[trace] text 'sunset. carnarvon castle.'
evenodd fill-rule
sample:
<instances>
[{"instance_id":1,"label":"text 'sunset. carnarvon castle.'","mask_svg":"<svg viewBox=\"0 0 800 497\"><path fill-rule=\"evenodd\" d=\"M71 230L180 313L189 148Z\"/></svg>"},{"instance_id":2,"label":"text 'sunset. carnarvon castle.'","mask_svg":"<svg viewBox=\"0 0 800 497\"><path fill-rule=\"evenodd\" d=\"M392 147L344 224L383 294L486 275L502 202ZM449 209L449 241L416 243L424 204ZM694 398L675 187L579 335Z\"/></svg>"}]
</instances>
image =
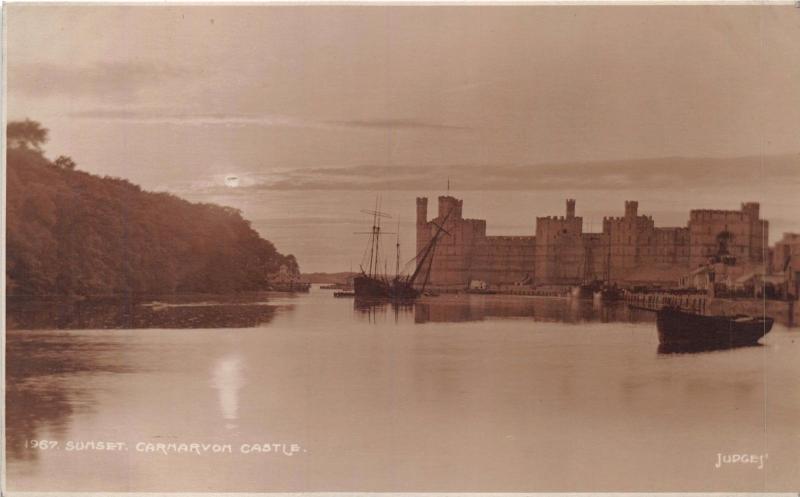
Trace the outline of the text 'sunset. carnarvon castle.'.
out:
<instances>
[{"instance_id":1,"label":"text 'sunset. carnarvon castle.'","mask_svg":"<svg viewBox=\"0 0 800 497\"><path fill-rule=\"evenodd\" d=\"M428 198L417 198L416 233L418 251L429 241L439 222L450 212L446 225L449 236L444 237L438 246L430 277L431 284L441 288L462 289L472 281L479 280L494 285L533 284L542 285L566 285L592 279L628 284L675 283L683 275L708 261L709 257L719 253L721 242L726 251L741 264L757 266L766 263L768 221L759 218L759 203L743 203L740 210L692 210L686 227L655 227L652 217L638 214L638 201L626 201L624 217L604 217L602 233L587 233L583 232L583 218L575 215L575 199L566 200L566 216L536 217L535 236L486 236L486 220L462 218L463 201L450 196L439 196L437 217L429 221L427 216Z\"/></svg>"}]
</instances>

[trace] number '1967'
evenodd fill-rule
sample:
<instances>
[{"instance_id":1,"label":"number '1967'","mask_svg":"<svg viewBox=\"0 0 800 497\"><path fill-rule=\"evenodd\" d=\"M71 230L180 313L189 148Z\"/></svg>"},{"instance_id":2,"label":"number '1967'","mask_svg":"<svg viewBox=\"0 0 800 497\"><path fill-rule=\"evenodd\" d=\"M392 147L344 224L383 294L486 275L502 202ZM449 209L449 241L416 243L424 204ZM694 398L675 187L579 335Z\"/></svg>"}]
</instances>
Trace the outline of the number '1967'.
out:
<instances>
[{"instance_id":1,"label":"number '1967'","mask_svg":"<svg viewBox=\"0 0 800 497\"><path fill-rule=\"evenodd\" d=\"M26 440L25 444L27 449L28 448L42 450L52 450L58 448L58 441L48 440Z\"/></svg>"}]
</instances>

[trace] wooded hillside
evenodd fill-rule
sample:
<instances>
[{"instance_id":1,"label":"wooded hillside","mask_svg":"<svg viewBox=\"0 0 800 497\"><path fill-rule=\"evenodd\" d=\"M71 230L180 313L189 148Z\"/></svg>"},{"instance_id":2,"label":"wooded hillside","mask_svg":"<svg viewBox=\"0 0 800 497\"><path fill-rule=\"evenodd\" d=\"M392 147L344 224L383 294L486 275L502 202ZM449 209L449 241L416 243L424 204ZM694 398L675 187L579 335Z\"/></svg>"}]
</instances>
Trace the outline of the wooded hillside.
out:
<instances>
[{"instance_id":1,"label":"wooded hillside","mask_svg":"<svg viewBox=\"0 0 800 497\"><path fill-rule=\"evenodd\" d=\"M168 193L147 192L126 180L92 175L77 169L68 157L49 162L37 147L28 147L23 144L7 151L7 289L9 295L89 295L181 293L222 293L265 289L265 276L285 264L293 273L299 271L295 257L279 254L272 243L260 237L238 210L213 204L191 203Z\"/></svg>"}]
</instances>

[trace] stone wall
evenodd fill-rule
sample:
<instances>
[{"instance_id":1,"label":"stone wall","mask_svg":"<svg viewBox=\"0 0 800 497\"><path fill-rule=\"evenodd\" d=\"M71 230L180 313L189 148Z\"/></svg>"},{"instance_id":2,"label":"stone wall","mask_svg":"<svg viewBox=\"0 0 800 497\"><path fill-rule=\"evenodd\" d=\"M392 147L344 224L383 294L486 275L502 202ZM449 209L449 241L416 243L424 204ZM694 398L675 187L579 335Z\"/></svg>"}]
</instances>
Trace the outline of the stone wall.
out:
<instances>
[{"instance_id":1,"label":"stone wall","mask_svg":"<svg viewBox=\"0 0 800 497\"><path fill-rule=\"evenodd\" d=\"M533 281L535 263L535 236L489 236L477 241L473 251L473 258L470 265L471 269L467 279L484 281L496 285L506 285Z\"/></svg>"}]
</instances>

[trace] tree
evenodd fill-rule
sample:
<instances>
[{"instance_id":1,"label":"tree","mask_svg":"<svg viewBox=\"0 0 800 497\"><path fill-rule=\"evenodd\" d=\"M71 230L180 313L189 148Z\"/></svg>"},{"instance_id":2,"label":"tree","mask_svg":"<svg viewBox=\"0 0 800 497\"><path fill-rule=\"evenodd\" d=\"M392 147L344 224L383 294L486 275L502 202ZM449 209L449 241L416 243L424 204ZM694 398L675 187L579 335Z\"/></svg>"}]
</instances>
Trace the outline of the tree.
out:
<instances>
[{"instance_id":1,"label":"tree","mask_svg":"<svg viewBox=\"0 0 800 497\"><path fill-rule=\"evenodd\" d=\"M73 170L76 168L76 164L70 157L61 155L56 160L55 158L54 165L60 168L69 170Z\"/></svg>"},{"instance_id":2,"label":"tree","mask_svg":"<svg viewBox=\"0 0 800 497\"><path fill-rule=\"evenodd\" d=\"M23 121L12 121L7 124L7 138L9 148L14 148L33 149L40 152L42 151L41 147L48 140L48 129L42 127L41 123L27 119Z\"/></svg>"}]
</instances>

